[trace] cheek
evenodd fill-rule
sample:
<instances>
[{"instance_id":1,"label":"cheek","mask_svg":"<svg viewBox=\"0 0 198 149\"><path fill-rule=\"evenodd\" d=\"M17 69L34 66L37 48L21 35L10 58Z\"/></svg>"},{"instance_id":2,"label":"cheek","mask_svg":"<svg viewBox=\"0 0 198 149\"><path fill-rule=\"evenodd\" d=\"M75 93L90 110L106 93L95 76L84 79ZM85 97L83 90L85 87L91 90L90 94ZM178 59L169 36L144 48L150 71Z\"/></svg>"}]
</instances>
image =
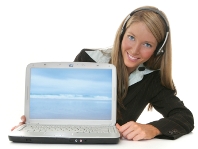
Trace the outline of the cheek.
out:
<instances>
[{"instance_id":1,"label":"cheek","mask_svg":"<svg viewBox=\"0 0 198 149\"><path fill-rule=\"evenodd\" d=\"M124 38L121 45L121 49L124 51L132 48L132 46L133 45L129 44L129 42Z\"/></svg>"},{"instance_id":2,"label":"cheek","mask_svg":"<svg viewBox=\"0 0 198 149\"><path fill-rule=\"evenodd\" d=\"M144 61L146 61L153 55L154 51L147 51L145 52L141 52L141 57L146 60Z\"/></svg>"}]
</instances>

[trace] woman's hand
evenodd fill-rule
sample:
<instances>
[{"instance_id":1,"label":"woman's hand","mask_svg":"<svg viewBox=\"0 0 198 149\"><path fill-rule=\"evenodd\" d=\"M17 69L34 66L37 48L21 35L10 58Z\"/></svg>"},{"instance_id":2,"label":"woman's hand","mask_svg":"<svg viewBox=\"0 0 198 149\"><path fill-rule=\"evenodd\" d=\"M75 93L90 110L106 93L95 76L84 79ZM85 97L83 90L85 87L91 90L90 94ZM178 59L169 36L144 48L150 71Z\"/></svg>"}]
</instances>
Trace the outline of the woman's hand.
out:
<instances>
[{"instance_id":1,"label":"woman's hand","mask_svg":"<svg viewBox=\"0 0 198 149\"><path fill-rule=\"evenodd\" d=\"M12 131L18 127L24 124L25 124L26 120L26 118L24 114L22 117L21 115L21 122L19 122L19 124L13 127L11 130Z\"/></svg>"},{"instance_id":2,"label":"woman's hand","mask_svg":"<svg viewBox=\"0 0 198 149\"><path fill-rule=\"evenodd\" d=\"M121 137L124 137L125 139L137 141L140 140L151 139L160 134L160 131L155 127L149 124L140 124L133 121L131 121L121 126L118 124L116 124L116 126L120 133Z\"/></svg>"}]
</instances>

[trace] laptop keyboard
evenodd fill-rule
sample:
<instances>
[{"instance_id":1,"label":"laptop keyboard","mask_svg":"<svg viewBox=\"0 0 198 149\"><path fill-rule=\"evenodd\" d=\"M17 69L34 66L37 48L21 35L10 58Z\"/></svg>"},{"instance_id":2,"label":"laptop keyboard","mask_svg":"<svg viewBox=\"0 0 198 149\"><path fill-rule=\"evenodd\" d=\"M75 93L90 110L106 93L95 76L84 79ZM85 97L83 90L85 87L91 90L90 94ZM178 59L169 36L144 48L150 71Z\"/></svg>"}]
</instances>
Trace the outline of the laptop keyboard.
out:
<instances>
[{"instance_id":1,"label":"laptop keyboard","mask_svg":"<svg viewBox=\"0 0 198 149\"><path fill-rule=\"evenodd\" d=\"M25 127L24 126L21 130L20 128L20 131L33 132L67 132L84 133L113 133L115 132L114 127L110 126L106 127L108 126L103 127L105 126L77 126L59 125L61 126L53 125L29 125Z\"/></svg>"}]
</instances>

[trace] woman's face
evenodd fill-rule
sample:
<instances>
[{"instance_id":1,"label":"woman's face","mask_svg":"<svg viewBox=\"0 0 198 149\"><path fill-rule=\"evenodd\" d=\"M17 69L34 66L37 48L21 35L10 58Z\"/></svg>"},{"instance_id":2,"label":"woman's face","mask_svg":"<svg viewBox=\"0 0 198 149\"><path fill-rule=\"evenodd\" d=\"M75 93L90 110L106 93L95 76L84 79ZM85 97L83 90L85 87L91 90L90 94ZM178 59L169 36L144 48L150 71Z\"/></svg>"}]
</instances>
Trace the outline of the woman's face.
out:
<instances>
[{"instance_id":1,"label":"woman's face","mask_svg":"<svg viewBox=\"0 0 198 149\"><path fill-rule=\"evenodd\" d=\"M127 68L129 73L133 72L139 65L145 62L151 57L155 50L157 46L157 42L155 38L151 32L143 22L134 22L136 23L132 23L126 31L123 38L121 47L122 51L123 59L125 64Z\"/></svg>"}]
</instances>

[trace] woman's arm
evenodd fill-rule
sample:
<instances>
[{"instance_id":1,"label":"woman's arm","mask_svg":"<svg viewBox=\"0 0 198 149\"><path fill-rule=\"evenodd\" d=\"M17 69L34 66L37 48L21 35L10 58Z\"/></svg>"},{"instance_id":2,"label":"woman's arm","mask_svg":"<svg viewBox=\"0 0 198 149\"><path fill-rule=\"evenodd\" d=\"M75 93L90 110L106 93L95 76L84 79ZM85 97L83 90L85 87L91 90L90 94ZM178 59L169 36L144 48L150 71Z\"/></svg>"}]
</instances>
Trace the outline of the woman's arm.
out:
<instances>
[{"instance_id":1,"label":"woman's arm","mask_svg":"<svg viewBox=\"0 0 198 149\"><path fill-rule=\"evenodd\" d=\"M175 94L175 91L172 90L165 87L161 85L160 80L160 76L157 76L155 80L154 79L156 86L152 90L156 90L156 95L151 99L151 103L152 105L158 112L162 114L164 118L161 119L157 121L150 122L149 124L150 124L159 129L162 134L156 137L159 138L176 139L184 135L190 133L194 128L194 118L192 113L184 104Z\"/></svg>"},{"instance_id":2,"label":"woman's arm","mask_svg":"<svg viewBox=\"0 0 198 149\"><path fill-rule=\"evenodd\" d=\"M82 49L79 54L75 57L74 62L96 62L84 51L93 51L95 50L87 49Z\"/></svg>"}]
</instances>

